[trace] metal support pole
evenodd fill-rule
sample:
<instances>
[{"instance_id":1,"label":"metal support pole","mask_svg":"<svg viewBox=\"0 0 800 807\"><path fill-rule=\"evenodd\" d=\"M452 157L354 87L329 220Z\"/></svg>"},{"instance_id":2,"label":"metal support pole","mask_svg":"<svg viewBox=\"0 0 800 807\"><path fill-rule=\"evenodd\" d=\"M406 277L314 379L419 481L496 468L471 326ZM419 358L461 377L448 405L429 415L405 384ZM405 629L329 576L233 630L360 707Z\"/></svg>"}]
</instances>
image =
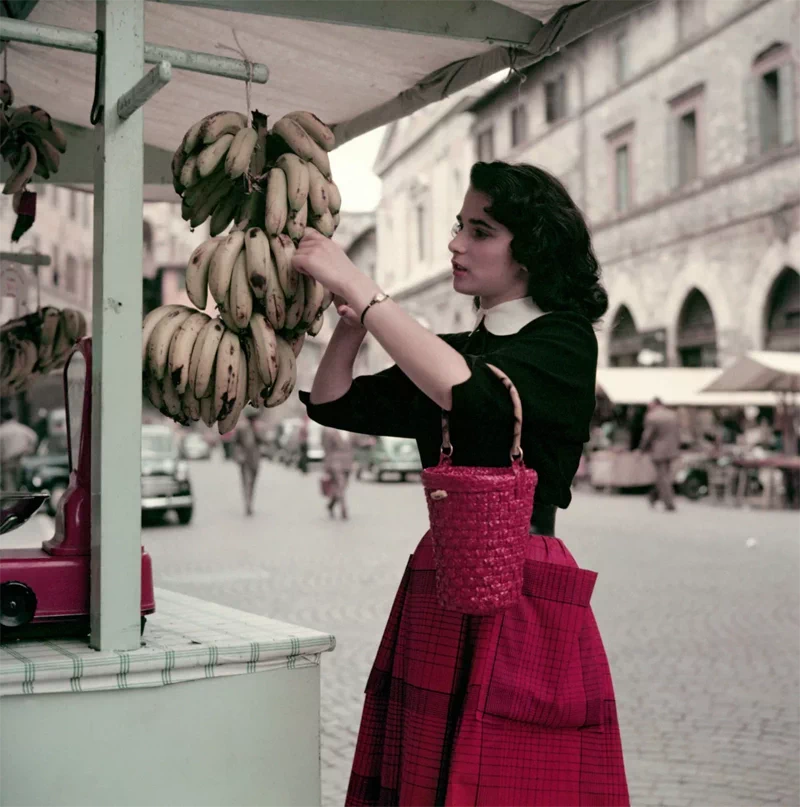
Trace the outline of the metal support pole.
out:
<instances>
[{"instance_id":1,"label":"metal support pole","mask_svg":"<svg viewBox=\"0 0 800 807\"><path fill-rule=\"evenodd\" d=\"M117 114L117 101L141 79L144 67L144 0L97 0L97 28L103 31L105 40L101 97L103 116L96 128L93 308L92 505L91 605L91 647L100 650L128 650L140 647L141 531L140 491L141 481L141 349L142 293L143 109L138 109L123 121Z\"/></svg>"},{"instance_id":2,"label":"metal support pole","mask_svg":"<svg viewBox=\"0 0 800 807\"><path fill-rule=\"evenodd\" d=\"M124 120L130 117L135 111L141 107L171 80L172 75L170 62L162 61L145 75L135 86L119 98L117 105L117 112L120 118Z\"/></svg>"},{"instance_id":3,"label":"metal support pole","mask_svg":"<svg viewBox=\"0 0 800 807\"><path fill-rule=\"evenodd\" d=\"M244 60L148 43L144 43L144 61L150 63L169 62L174 68L246 81L250 76L250 69ZM0 33L0 41L15 41L92 54L97 52L97 34L8 18L3 18ZM252 63L252 82L260 84L268 83L269 71L265 64Z\"/></svg>"}]
</instances>

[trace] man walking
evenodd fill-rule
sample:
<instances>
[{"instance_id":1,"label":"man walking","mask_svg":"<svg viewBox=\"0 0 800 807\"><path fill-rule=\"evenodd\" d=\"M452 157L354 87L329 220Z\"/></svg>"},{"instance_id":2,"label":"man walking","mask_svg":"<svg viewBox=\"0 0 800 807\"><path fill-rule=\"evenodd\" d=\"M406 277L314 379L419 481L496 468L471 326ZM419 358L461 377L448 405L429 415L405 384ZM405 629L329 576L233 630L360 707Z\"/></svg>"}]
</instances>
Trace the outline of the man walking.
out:
<instances>
[{"instance_id":1,"label":"man walking","mask_svg":"<svg viewBox=\"0 0 800 807\"><path fill-rule=\"evenodd\" d=\"M649 455L655 467L656 481L649 494L650 505L654 507L657 501L662 501L667 511L675 511L671 471L672 461L680 455L680 428L677 413L662 404L661 399L655 398L651 403L646 414L641 444L641 450Z\"/></svg>"},{"instance_id":2,"label":"man walking","mask_svg":"<svg viewBox=\"0 0 800 807\"><path fill-rule=\"evenodd\" d=\"M259 410L248 406L244 411L244 416L237 425L233 440L233 457L240 469L241 483L246 515L253 516L253 502L255 486L261 458L260 454L259 437L256 431L254 421L259 415Z\"/></svg>"},{"instance_id":3,"label":"man walking","mask_svg":"<svg viewBox=\"0 0 800 807\"><path fill-rule=\"evenodd\" d=\"M2 414L2 422L0 426L0 465L2 469L2 491L11 492L18 490L19 478L19 472L22 458L35 450L38 443L38 438L35 431L17 420L11 411L5 410Z\"/></svg>"}]
</instances>

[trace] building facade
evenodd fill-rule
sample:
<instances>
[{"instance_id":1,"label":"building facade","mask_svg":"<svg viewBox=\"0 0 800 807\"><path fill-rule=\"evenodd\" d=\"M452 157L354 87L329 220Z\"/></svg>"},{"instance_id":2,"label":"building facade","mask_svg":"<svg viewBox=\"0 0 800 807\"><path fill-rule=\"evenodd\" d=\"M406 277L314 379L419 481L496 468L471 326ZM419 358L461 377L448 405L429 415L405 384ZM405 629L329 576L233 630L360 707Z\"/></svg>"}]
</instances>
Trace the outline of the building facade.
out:
<instances>
[{"instance_id":1,"label":"building facade","mask_svg":"<svg viewBox=\"0 0 800 807\"><path fill-rule=\"evenodd\" d=\"M439 220L461 200L434 201L427 227L438 234L436 251L421 272L398 251L385 213L398 188L408 188L403 212L392 217L415 215L409 193L421 165L436 165L438 178L457 169L465 178L474 159L534 163L559 176L587 217L610 300L610 310L598 329L601 365L723 366L748 349L800 350L800 102L800 5L794 0L660 0L596 32L524 72L525 80L501 83L439 121L435 132L429 132L387 170L378 221L378 264L387 288L403 288L397 277L413 275L421 292L410 294L412 306L424 306L435 320L437 300L450 290L446 228ZM465 143L452 147L462 131Z\"/></svg>"}]
</instances>

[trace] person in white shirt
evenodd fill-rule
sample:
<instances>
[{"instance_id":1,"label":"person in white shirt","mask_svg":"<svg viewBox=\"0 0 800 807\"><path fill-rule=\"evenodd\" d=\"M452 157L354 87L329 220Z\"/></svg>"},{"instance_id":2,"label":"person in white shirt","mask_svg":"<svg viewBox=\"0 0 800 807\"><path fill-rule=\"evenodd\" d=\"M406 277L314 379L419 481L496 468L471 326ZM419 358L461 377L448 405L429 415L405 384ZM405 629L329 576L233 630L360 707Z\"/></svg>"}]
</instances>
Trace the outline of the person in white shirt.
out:
<instances>
[{"instance_id":1,"label":"person in white shirt","mask_svg":"<svg viewBox=\"0 0 800 807\"><path fill-rule=\"evenodd\" d=\"M19 470L22 458L35 450L38 442L38 438L34 430L19 422L9 410L2 412L2 423L0 423L0 465L2 469L2 490L6 492L16 491L18 487Z\"/></svg>"}]
</instances>

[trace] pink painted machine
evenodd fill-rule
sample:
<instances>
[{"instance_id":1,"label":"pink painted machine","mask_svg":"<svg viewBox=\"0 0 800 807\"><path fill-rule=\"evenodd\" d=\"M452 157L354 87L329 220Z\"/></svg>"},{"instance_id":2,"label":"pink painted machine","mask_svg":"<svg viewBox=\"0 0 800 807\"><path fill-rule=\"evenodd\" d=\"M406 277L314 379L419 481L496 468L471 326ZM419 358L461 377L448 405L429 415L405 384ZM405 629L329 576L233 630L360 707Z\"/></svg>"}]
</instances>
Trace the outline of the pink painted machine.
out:
<instances>
[{"instance_id":1,"label":"pink painted machine","mask_svg":"<svg viewBox=\"0 0 800 807\"><path fill-rule=\"evenodd\" d=\"M63 368L70 474L70 483L57 508L54 537L43 542L41 549L0 549L0 623L3 641L21 637L79 635L87 633L89 628L91 531L91 497L92 343L89 337L78 342ZM0 535L24 524L47 498L46 494L0 494ZM143 549L141 568L141 625L143 631L146 615L155 612L151 558Z\"/></svg>"}]
</instances>

